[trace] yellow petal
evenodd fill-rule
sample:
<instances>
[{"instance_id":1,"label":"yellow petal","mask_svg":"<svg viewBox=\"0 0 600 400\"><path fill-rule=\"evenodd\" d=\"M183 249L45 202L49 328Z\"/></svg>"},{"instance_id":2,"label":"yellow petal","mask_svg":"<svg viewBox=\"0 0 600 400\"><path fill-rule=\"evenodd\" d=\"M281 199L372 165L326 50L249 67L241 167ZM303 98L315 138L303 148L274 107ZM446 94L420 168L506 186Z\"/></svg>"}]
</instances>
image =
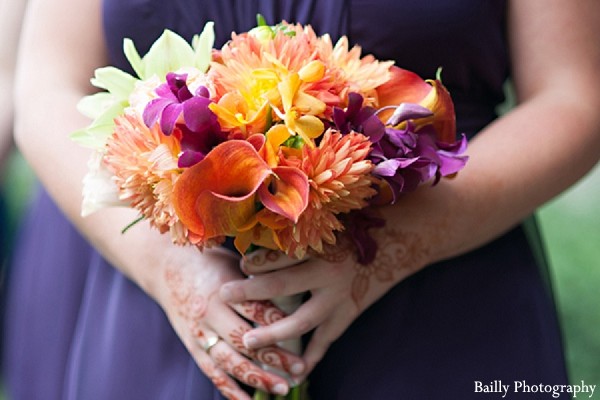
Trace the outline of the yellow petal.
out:
<instances>
[{"instance_id":1,"label":"yellow petal","mask_svg":"<svg viewBox=\"0 0 600 400\"><path fill-rule=\"evenodd\" d=\"M308 83L317 81L323 78L325 71L325 66L322 61L314 60L309 63L300 69L298 73L301 80Z\"/></svg>"},{"instance_id":2,"label":"yellow petal","mask_svg":"<svg viewBox=\"0 0 600 400\"><path fill-rule=\"evenodd\" d=\"M294 101L294 107L298 109L301 113L305 114L318 115L322 114L326 108L326 104L322 101L304 92L301 91L296 94Z\"/></svg>"},{"instance_id":3,"label":"yellow petal","mask_svg":"<svg viewBox=\"0 0 600 400\"><path fill-rule=\"evenodd\" d=\"M306 143L312 144L312 139L316 138L323 134L324 130L324 125L322 121L318 118L314 116L308 115L304 115L295 120L295 131L304 139Z\"/></svg>"},{"instance_id":4,"label":"yellow petal","mask_svg":"<svg viewBox=\"0 0 600 400\"><path fill-rule=\"evenodd\" d=\"M274 149L278 149L290 136L289 130L287 129L285 125L281 124L273 125L266 134L266 138L269 143Z\"/></svg>"},{"instance_id":5,"label":"yellow petal","mask_svg":"<svg viewBox=\"0 0 600 400\"><path fill-rule=\"evenodd\" d=\"M287 113L287 110L291 109L294 99L299 88L301 82L299 77L297 73L291 73L287 78L283 80L278 84L278 88L281 96L283 108Z\"/></svg>"}]
</instances>

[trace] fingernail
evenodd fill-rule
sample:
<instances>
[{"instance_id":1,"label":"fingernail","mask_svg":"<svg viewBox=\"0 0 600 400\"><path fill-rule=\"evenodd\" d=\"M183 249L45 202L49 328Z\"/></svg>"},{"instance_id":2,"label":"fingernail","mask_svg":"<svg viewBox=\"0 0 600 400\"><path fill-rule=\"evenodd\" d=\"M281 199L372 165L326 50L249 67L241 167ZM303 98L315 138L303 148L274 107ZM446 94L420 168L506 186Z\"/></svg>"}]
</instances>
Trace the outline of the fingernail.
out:
<instances>
[{"instance_id":1,"label":"fingernail","mask_svg":"<svg viewBox=\"0 0 600 400\"><path fill-rule=\"evenodd\" d=\"M291 366L290 371L293 375L300 375L304 370L304 365L300 363L296 363Z\"/></svg>"},{"instance_id":2,"label":"fingernail","mask_svg":"<svg viewBox=\"0 0 600 400\"><path fill-rule=\"evenodd\" d=\"M223 302L231 302L233 298L233 294L231 289L229 287L225 286L223 286L220 291L220 296Z\"/></svg>"},{"instance_id":3,"label":"fingernail","mask_svg":"<svg viewBox=\"0 0 600 400\"><path fill-rule=\"evenodd\" d=\"M275 385L272 390L274 394L281 395L285 395L287 394L289 389L288 389L287 385L286 385L282 383L279 383Z\"/></svg>"},{"instance_id":4,"label":"fingernail","mask_svg":"<svg viewBox=\"0 0 600 400\"><path fill-rule=\"evenodd\" d=\"M257 337L245 335L243 338L243 341L246 348L251 349L255 347L258 343Z\"/></svg>"}]
</instances>

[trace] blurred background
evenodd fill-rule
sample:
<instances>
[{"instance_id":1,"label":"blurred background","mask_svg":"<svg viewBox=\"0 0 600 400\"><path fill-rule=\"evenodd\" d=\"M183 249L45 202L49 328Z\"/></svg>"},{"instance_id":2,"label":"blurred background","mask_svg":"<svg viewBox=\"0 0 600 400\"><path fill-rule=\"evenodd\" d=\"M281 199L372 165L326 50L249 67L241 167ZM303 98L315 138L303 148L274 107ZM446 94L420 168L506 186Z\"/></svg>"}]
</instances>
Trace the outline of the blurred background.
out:
<instances>
[{"instance_id":1,"label":"blurred background","mask_svg":"<svg viewBox=\"0 0 600 400\"><path fill-rule=\"evenodd\" d=\"M575 186L541 208L538 214L545 245L548 254L559 315L561 319L571 382L575 384L583 380L588 384L600 385L600 201L600 163L594 170Z\"/></svg>"}]
</instances>

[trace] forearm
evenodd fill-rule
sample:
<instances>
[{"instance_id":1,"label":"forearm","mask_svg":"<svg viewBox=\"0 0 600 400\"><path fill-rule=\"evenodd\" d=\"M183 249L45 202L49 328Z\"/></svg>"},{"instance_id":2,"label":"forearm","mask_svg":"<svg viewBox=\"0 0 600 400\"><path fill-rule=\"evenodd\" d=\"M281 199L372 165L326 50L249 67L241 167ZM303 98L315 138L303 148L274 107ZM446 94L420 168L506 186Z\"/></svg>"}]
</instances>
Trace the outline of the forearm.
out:
<instances>
[{"instance_id":1,"label":"forearm","mask_svg":"<svg viewBox=\"0 0 600 400\"><path fill-rule=\"evenodd\" d=\"M23 17L26 5L26 0L0 0L0 83L2 90L0 94L0 139L0 169L5 165L3 165L12 146L13 112L14 107L13 100L13 93L15 74L15 66L16 62L18 45Z\"/></svg>"},{"instance_id":2,"label":"forearm","mask_svg":"<svg viewBox=\"0 0 600 400\"><path fill-rule=\"evenodd\" d=\"M19 54L18 72L15 82L15 142L43 185L66 215L107 260L132 278L150 294L156 293L151 277L157 274L143 273L144 269L157 268L156 257L160 248L166 248L169 239L151 231L147 224L143 223L123 235L119 231L136 218L136 214L126 209L105 210L87 218L80 217L82 194L82 180L87 170L87 162L90 152L71 141L69 137L71 132L87 125L91 122L77 112L76 105L80 99L92 89L89 82L95 68L103 66L106 61L101 25L99 1L77 2L58 1L51 4L42 1L32 0L26 16ZM72 19L73 12L81 17Z\"/></svg>"},{"instance_id":3,"label":"forearm","mask_svg":"<svg viewBox=\"0 0 600 400\"><path fill-rule=\"evenodd\" d=\"M38 101L45 104L44 118L33 116L18 116L16 127L16 143L42 184L68 218L77 228L99 251L106 259L136 281L145 290L151 293L155 291L151 281L144 281L142 277L153 275L141 273L143 269L156 268L148 251L140 251L160 248L167 237L162 237L156 232L151 232L146 223L140 223L123 235L119 231L136 218L135 212L127 209L106 209L85 218L81 217L82 187L82 179L85 174L89 150L80 147L69 139L69 132L88 123L74 111L78 94L58 96L51 101L32 100L30 104L35 108L43 106ZM61 110L73 110L65 112Z\"/></svg>"},{"instance_id":4,"label":"forearm","mask_svg":"<svg viewBox=\"0 0 600 400\"><path fill-rule=\"evenodd\" d=\"M4 88L8 88L9 92L5 94L3 94L0 103L6 106L0 110L0 172L2 171L10 149L12 146L12 132L13 128L12 107L12 96L10 96L12 86L9 82L5 82L4 76L0 76L0 87Z\"/></svg>"},{"instance_id":5,"label":"forearm","mask_svg":"<svg viewBox=\"0 0 600 400\"><path fill-rule=\"evenodd\" d=\"M550 90L524 103L483 130L470 144L468 152L470 158L464 170L454 179L443 180L437 187L422 186L416 193L404 196L398 204L385 210L390 225L413 231L424 238L423 243L427 243L428 263L455 256L476 248L488 242L517 224L541 205L571 185L585 174L600 158L600 117L580 99L572 99L556 90ZM587 104L596 104L600 102L590 93Z\"/></svg>"}]
</instances>

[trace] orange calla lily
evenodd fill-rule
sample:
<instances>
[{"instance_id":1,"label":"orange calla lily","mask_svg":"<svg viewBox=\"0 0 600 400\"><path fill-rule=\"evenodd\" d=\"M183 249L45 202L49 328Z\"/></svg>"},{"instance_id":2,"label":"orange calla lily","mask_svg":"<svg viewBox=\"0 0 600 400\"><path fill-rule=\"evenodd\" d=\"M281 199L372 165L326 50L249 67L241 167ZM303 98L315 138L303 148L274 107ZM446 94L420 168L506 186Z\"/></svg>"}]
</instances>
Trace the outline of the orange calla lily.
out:
<instances>
[{"instance_id":1,"label":"orange calla lily","mask_svg":"<svg viewBox=\"0 0 600 400\"><path fill-rule=\"evenodd\" d=\"M299 217L306 207L308 203L309 187L309 183L307 175L299 169L294 167L286 167L282 166L273 168L274 175L270 179L270 184L260 186L258 193L262 204L268 209L296 223ZM304 188L307 190L298 190Z\"/></svg>"},{"instance_id":2,"label":"orange calla lily","mask_svg":"<svg viewBox=\"0 0 600 400\"><path fill-rule=\"evenodd\" d=\"M260 158L251 144L245 141L233 140L221 144L213 149L205 159L184 171L174 186L174 208L182 223L191 231L199 235L204 240L219 236L235 233L238 226L244 223L255 213L254 194L271 172L267 164Z\"/></svg>"},{"instance_id":3,"label":"orange calla lily","mask_svg":"<svg viewBox=\"0 0 600 400\"><path fill-rule=\"evenodd\" d=\"M449 93L439 79L426 81L416 74L410 71L394 66L390 70L391 76L390 80L376 89L380 107L391 105L398 105L402 103L416 103L431 110L435 114L427 119L424 123L432 123L438 134L438 139L444 142L453 143L456 139L456 127L454 105ZM391 113L381 113L380 117L385 121Z\"/></svg>"},{"instance_id":4,"label":"orange calla lily","mask_svg":"<svg viewBox=\"0 0 600 400\"><path fill-rule=\"evenodd\" d=\"M192 232L205 241L215 237L235 235L256 214L258 197L265 206L274 212L295 221L308 205L308 178L299 176L302 172L293 168L276 167L272 169L262 158L253 144L243 140L231 140L217 146L200 162L184 171L176 183L174 189L174 208L182 223ZM277 179L277 185L270 185L272 179Z\"/></svg>"}]
</instances>

